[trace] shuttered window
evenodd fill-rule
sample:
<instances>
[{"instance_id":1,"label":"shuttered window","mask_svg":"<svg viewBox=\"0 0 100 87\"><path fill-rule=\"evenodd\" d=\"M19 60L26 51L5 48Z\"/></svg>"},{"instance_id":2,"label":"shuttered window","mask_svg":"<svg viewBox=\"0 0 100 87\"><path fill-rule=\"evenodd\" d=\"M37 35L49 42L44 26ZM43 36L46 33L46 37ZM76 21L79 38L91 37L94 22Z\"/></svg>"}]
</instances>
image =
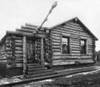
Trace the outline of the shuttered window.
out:
<instances>
[{"instance_id":1,"label":"shuttered window","mask_svg":"<svg viewBox=\"0 0 100 87\"><path fill-rule=\"evenodd\" d=\"M70 48L69 43L69 37L67 37L63 36L62 39L62 54L69 54L70 53L70 49L68 48Z\"/></svg>"},{"instance_id":2,"label":"shuttered window","mask_svg":"<svg viewBox=\"0 0 100 87\"><path fill-rule=\"evenodd\" d=\"M86 40L85 39L81 39L80 44L81 44L81 48L80 53L82 54L86 54Z\"/></svg>"}]
</instances>

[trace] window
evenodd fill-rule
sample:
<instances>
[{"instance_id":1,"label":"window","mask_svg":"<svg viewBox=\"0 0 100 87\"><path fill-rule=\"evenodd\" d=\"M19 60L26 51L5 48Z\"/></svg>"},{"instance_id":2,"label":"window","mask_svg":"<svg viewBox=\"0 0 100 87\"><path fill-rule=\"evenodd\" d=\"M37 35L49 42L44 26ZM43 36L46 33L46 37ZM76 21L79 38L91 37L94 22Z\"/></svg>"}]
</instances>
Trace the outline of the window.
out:
<instances>
[{"instance_id":1,"label":"window","mask_svg":"<svg viewBox=\"0 0 100 87\"><path fill-rule=\"evenodd\" d=\"M81 43L80 41L81 47L81 52L80 50L81 54L86 54L86 40L85 39L81 39Z\"/></svg>"},{"instance_id":2,"label":"window","mask_svg":"<svg viewBox=\"0 0 100 87\"><path fill-rule=\"evenodd\" d=\"M69 47L70 49L69 44L69 37L64 37L63 35L62 40L62 53L65 54L69 54L70 52L70 50Z\"/></svg>"}]
</instances>

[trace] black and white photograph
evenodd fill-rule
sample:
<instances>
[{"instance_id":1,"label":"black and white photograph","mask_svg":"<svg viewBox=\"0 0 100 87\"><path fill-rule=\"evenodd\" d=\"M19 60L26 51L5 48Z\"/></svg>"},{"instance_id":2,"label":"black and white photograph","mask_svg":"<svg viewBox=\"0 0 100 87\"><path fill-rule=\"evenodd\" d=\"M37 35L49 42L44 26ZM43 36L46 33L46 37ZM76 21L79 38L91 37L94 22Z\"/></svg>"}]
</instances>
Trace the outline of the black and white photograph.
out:
<instances>
[{"instance_id":1,"label":"black and white photograph","mask_svg":"<svg viewBox=\"0 0 100 87\"><path fill-rule=\"evenodd\" d=\"M100 32L100 0L0 0L0 87L100 87Z\"/></svg>"}]
</instances>

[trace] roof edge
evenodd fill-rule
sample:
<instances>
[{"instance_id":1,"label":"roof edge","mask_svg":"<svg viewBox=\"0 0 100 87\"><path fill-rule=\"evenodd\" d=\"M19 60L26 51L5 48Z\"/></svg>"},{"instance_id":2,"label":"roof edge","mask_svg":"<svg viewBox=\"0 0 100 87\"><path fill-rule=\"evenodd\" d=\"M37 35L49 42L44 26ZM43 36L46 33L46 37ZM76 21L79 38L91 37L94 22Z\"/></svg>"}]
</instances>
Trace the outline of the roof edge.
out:
<instances>
[{"instance_id":1,"label":"roof edge","mask_svg":"<svg viewBox=\"0 0 100 87\"><path fill-rule=\"evenodd\" d=\"M75 17L67 21L65 21L63 22L53 26L47 29L49 29L50 30L56 28L54 27L58 27L58 26L68 22L73 20L77 19L77 22L78 20L80 24L85 28L87 28L85 30L90 34L92 35L95 40L98 40L98 38L86 27L83 22L82 23L78 17Z\"/></svg>"}]
</instances>

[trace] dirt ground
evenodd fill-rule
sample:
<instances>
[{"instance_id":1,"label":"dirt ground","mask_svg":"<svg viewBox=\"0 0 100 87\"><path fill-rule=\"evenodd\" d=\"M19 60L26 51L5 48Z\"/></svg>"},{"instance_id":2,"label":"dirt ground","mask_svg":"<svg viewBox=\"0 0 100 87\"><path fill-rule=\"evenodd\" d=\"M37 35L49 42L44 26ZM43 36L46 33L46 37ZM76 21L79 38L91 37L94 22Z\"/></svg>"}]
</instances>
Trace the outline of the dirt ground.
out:
<instances>
[{"instance_id":1,"label":"dirt ground","mask_svg":"<svg viewBox=\"0 0 100 87\"><path fill-rule=\"evenodd\" d=\"M95 68L97 69L93 71L91 71L78 73L64 76L56 78L49 79L49 81L45 81L35 82L37 83L31 82L26 84L26 83L17 85L9 86L12 87L100 87L100 66L96 66ZM8 86L2 86L5 87L10 87Z\"/></svg>"},{"instance_id":2,"label":"dirt ground","mask_svg":"<svg viewBox=\"0 0 100 87\"><path fill-rule=\"evenodd\" d=\"M96 70L98 71L92 72L84 73L86 72L78 74L73 75L75 74L72 75L61 77L54 79L53 78L51 82L43 82L45 83L41 82L43 83L39 82L35 84L33 83L32 83L21 85L17 86L19 85L15 86L12 87L100 87L100 70Z\"/></svg>"},{"instance_id":3,"label":"dirt ground","mask_svg":"<svg viewBox=\"0 0 100 87\"><path fill-rule=\"evenodd\" d=\"M100 87L100 70L99 72L87 74L88 75L82 74L84 75L79 75L73 76L70 78L63 78L65 77L58 78L53 82L49 84L46 85L49 85L49 87L56 87L52 85L56 85L58 87ZM50 86L50 85L51 85L52 86Z\"/></svg>"}]
</instances>

